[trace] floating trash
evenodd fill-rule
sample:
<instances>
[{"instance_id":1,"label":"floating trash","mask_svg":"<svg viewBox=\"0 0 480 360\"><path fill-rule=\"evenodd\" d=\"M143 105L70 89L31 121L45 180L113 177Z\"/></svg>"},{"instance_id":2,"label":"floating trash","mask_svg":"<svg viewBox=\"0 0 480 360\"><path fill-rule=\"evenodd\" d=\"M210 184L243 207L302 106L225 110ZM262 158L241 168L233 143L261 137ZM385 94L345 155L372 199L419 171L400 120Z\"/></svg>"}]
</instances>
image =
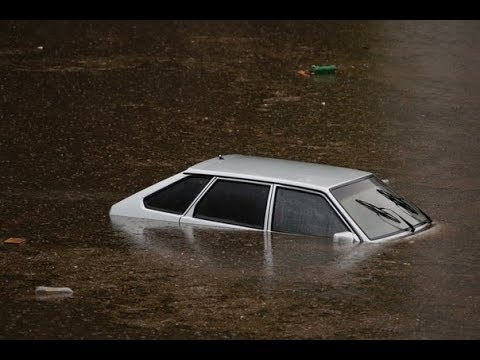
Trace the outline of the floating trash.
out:
<instances>
[{"instance_id":1,"label":"floating trash","mask_svg":"<svg viewBox=\"0 0 480 360\"><path fill-rule=\"evenodd\" d=\"M5 240L4 239L4 244L7 244L20 245L26 242L26 239L22 238L9 238Z\"/></svg>"},{"instance_id":2,"label":"floating trash","mask_svg":"<svg viewBox=\"0 0 480 360\"><path fill-rule=\"evenodd\" d=\"M305 78L309 78L313 75L325 75L320 77L315 77L315 80L324 78L329 77L333 77L337 69L335 65L328 65L322 66L312 65L310 70L304 70L302 69L297 71L296 74L300 76Z\"/></svg>"},{"instance_id":3,"label":"floating trash","mask_svg":"<svg viewBox=\"0 0 480 360\"><path fill-rule=\"evenodd\" d=\"M335 65L328 65L322 66L312 65L311 70L312 73L316 75L330 74L334 74L335 73L337 69Z\"/></svg>"},{"instance_id":4,"label":"floating trash","mask_svg":"<svg viewBox=\"0 0 480 360\"><path fill-rule=\"evenodd\" d=\"M39 286L35 288L35 293L38 299L58 299L62 298L71 297L73 294L73 290L67 287L53 287Z\"/></svg>"},{"instance_id":5,"label":"floating trash","mask_svg":"<svg viewBox=\"0 0 480 360\"><path fill-rule=\"evenodd\" d=\"M297 70L297 74L301 76L306 78L310 78L311 76L311 74L307 71L303 70L299 70L298 72Z\"/></svg>"}]
</instances>

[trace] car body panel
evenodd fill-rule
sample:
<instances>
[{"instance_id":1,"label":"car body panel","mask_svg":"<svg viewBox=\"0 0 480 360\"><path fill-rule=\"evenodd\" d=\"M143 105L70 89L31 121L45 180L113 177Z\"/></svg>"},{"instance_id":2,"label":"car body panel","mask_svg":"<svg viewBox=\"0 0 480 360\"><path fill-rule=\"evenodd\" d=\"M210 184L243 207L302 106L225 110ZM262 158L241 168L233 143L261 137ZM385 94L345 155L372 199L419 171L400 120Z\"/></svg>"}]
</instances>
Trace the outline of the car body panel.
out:
<instances>
[{"instance_id":1,"label":"car body panel","mask_svg":"<svg viewBox=\"0 0 480 360\"><path fill-rule=\"evenodd\" d=\"M201 162L185 170L184 173L195 174L202 174L226 177L230 177L277 183L302 187L326 191L331 187L341 185L366 176L371 175L371 173L363 171L327 165L288 160L274 159L270 158L238 155L226 155Z\"/></svg>"}]
</instances>

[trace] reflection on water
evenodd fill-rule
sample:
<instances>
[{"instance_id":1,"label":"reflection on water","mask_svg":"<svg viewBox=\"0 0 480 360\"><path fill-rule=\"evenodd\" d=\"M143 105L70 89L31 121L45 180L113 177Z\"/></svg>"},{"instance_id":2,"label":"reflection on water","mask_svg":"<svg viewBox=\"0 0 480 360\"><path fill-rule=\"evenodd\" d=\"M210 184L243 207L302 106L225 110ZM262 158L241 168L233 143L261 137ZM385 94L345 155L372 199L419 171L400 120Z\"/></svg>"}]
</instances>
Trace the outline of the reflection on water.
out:
<instances>
[{"instance_id":1,"label":"reflection on water","mask_svg":"<svg viewBox=\"0 0 480 360\"><path fill-rule=\"evenodd\" d=\"M0 303L0 338L316 338L350 338L479 339L479 278L480 148L478 144L480 99L478 23L465 21L374 21L360 22L312 21L230 22L168 21L116 22L54 21L50 22L0 21L0 169L0 240L22 236L28 241L20 247L0 244ZM390 186L429 214L436 223L432 230L388 243L340 244L322 238L153 224L125 219L112 223L107 213L112 204L195 163L221 154L238 153L330 164L366 170L391 180ZM71 297L44 301L35 297L36 286L70 287L75 293ZM296 73L313 65L334 64L338 70L334 76L303 78Z\"/></svg>"},{"instance_id":2,"label":"reflection on water","mask_svg":"<svg viewBox=\"0 0 480 360\"><path fill-rule=\"evenodd\" d=\"M269 276L274 276L276 271L280 273L284 272L290 276L306 278L310 275L304 272L304 268L309 266L328 267L331 275L335 270L350 269L377 248L373 246L359 246L359 243L341 243L332 241L332 238L273 233L260 231L250 231L210 227L117 216L111 216L113 228L121 232L125 240L134 247L157 253L160 257L175 258L181 255L190 256L192 261L202 262L204 266L218 269L224 267L233 267L251 270Z\"/></svg>"}]
</instances>

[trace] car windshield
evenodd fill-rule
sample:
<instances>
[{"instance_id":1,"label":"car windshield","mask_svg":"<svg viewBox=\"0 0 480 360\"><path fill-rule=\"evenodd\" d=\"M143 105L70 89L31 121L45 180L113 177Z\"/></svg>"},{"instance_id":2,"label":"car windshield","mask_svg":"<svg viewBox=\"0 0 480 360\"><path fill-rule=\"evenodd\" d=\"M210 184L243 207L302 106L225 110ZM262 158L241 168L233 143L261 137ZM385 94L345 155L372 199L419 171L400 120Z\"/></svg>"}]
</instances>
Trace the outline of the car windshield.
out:
<instances>
[{"instance_id":1,"label":"car windshield","mask_svg":"<svg viewBox=\"0 0 480 360\"><path fill-rule=\"evenodd\" d=\"M362 180L336 188L331 191L334 196L366 235L372 240L386 237L403 231L414 230L414 228L431 221L426 214L413 204L402 198L386 186L383 182L372 176Z\"/></svg>"}]
</instances>

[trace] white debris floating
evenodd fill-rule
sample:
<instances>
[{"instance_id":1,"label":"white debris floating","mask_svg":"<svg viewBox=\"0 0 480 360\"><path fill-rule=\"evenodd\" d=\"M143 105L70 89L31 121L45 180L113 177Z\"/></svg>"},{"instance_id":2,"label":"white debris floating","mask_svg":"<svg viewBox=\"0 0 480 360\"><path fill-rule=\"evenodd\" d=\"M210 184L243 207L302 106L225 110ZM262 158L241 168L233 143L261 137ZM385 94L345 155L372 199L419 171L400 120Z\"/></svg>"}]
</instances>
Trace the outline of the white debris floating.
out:
<instances>
[{"instance_id":1,"label":"white debris floating","mask_svg":"<svg viewBox=\"0 0 480 360\"><path fill-rule=\"evenodd\" d=\"M67 287L53 287L40 286L36 287L35 292L38 295L56 295L58 294L69 295L73 294L73 290Z\"/></svg>"}]
</instances>

